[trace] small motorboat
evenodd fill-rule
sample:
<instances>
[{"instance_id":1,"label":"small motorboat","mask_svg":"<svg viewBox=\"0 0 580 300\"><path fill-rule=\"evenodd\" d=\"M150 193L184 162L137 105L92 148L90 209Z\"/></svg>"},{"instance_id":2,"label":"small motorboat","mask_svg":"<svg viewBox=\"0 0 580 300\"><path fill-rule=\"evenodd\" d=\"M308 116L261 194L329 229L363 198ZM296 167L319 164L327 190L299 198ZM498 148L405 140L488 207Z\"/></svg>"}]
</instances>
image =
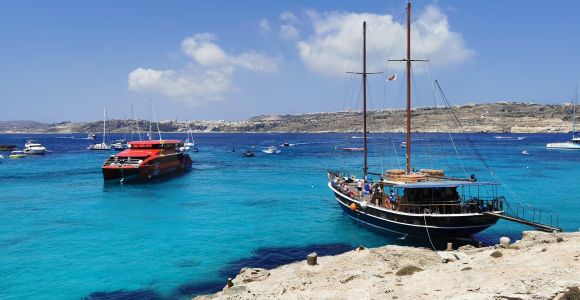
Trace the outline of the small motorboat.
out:
<instances>
[{"instance_id":1,"label":"small motorboat","mask_svg":"<svg viewBox=\"0 0 580 300\"><path fill-rule=\"evenodd\" d=\"M88 133L86 139L91 140L97 139L96 138L96 134L94 133Z\"/></svg>"},{"instance_id":2,"label":"small motorboat","mask_svg":"<svg viewBox=\"0 0 580 300\"><path fill-rule=\"evenodd\" d=\"M527 150L523 150L522 153L524 155L529 155L529 152Z\"/></svg>"},{"instance_id":3,"label":"small motorboat","mask_svg":"<svg viewBox=\"0 0 580 300\"><path fill-rule=\"evenodd\" d=\"M110 146L115 150L121 151L126 149L128 148L128 144L126 140L115 140Z\"/></svg>"},{"instance_id":4,"label":"small motorboat","mask_svg":"<svg viewBox=\"0 0 580 300\"><path fill-rule=\"evenodd\" d=\"M90 146L86 148L89 150L111 150L111 145L109 145L103 142L103 143L88 145Z\"/></svg>"},{"instance_id":5,"label":"small motorboat","mask_svg":"<svg viewBox=\"0 0 580 300\"><path fill-rule=\"evenodd\" d=\"M26 154L45 154L46 150L46 148L36 140L29 140L25 143L23 152Z\"/></svg>"},{"instance_id":6,"label":"small motorboat","mask_svg":"<svg viewBox=\"0 0 580 300\"><path fill-rule=\"evenodd\" d=\"M265 149L261 151L267 154L277 154L282 152L276 147L274 146L270 146L266 149Z\"/></svg>"},{"instance_id":7,"label":"small motorboat","mask_svg":"<svg viewBox=\"0 0 580 300\"><path fill-rule=\"evenodd\" d=\"M16 151L12 151L10 155L8 157L12 159L14 159L25 158L26 156L24 152L25 151L18 150L14 150Z\"/></svg>"},{"instance_id":8,"label":"small motorboat","mask_svg":"<svg viewBox=\"0 0 580 300\"><path fill-rule=\"evenodd\" d=\"M346 147L341 149L344 151L351 152L357 152L364 151L364 148L350 147Z\"/></svg>"},{"instance_id":9,"label":"small motorboat","mask_svg":"<svg viewBox=\"0 0 580 300\"><path fill-rule=\"evenodd\" d=\"M283 145L285 147L289 147L290 145L290 143L286 142L284 142Z\"/></svg>"},{"instance_id":10,"label":"small motorboat","mask_svg":"<svg viewBox=\"0 0 580 300\"><path fill-rule=\"evenodd\" d=\"M254 157L255 155L253 151L249 150L248 150L244 152L243 155L245 157Z\"/></svg>"}]
</instances>

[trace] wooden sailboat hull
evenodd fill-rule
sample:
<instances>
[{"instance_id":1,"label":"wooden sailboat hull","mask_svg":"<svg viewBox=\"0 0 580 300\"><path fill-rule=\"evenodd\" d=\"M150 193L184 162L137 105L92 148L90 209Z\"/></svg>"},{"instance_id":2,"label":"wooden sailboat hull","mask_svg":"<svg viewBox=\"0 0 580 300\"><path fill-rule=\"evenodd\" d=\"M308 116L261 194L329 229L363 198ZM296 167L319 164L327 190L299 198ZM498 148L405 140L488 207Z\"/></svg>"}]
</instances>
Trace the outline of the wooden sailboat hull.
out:
<instances>
[{"instance_id":1,"label":"wooden sailboat hull","mask_svg":"<svg viewBox=\"0 0 580 300\"><path fill-rule=\"evenodd\" d=\"M358 221L367 225L394 233L419 237L446 238L467 237L484 230L493 225L498 221L497 217L479 213L463 214L413 214L400 212L369 205L366 209L362 209L359 202L354 200L347 196L342 194L331 187L334 193L336 199L340 206L348 216ZM349 206L353 203L357 204L357 209L353 211Z\"/></svg>"}]
</instances>

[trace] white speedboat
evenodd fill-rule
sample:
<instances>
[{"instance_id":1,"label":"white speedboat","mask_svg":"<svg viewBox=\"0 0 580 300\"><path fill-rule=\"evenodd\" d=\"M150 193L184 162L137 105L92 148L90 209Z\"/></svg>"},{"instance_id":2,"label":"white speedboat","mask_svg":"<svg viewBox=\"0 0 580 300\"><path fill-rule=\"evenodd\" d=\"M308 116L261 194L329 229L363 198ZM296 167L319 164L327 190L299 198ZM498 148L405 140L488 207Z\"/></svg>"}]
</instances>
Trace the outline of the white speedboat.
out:
<instances>
[{"instance_id":1,"label":"white speedboat","mask_svg":"<svg viewBox=\"0 0 580 300\"><path fill-rule=\"evenodd\" d=\"M567 149L580 149L580 137L573 137L571 141L565 142L551 143L549 143L545 146L548 148Z\"/></svg>"},{"instance_id":2,"label":"white speedboat","mask_svg":"<svg viewBox=\"0 0 580 300\"><path fill-rule=\"evenodd\" d=\"M274 146L270 146L266 149L262 150L263 153L270 154L277 154L282 152L276 147Z\"/></svg>"},{"instance_id":3,"label":"white speedboat","mask_svg":"<svg viewBox=\"0 0 580 300\"><path fill-rule=\"evenodd\" d=\"M86 149L91 150L111 150L112 146L105 143L100 143L98 144L93 144L91 145Z\"/></svg>"},{"instance_id":4,"label":"white speedboat","mask_svg":"<svg viewBox=\"0 0 580 300\"><path fill-rule=\"evenodd\" d=\"M572 138L570 141L553 143L549 143L545 146L548 148L559 149L580 149L580 137L576 131L576 126L575 128L576 120L576 110L578 98L578 84L576 88L576 93L574 98L572 102L573 107L572 122Z\"/></svg>"},{"instance_id":5,"label":"white speedboat","mask_svg":"<svg viewBox=\"0 0 580 300\"><path fill-rule=\"evenodd\" d=\"M111 145L111 147L115 150L121 151L127 149L128 149L128 144L126 140L115 140Z\"/></svg>"},{"instance_id":6,"label":"white speedboat","mask_svg":"<svg viewBox=\"0 0 580 300\"><path fill-rule=\"evenodd\" d=\"M36 140L29 140L25 143L23 152L26 154L45 154L46 152L46 148Z\"/></svg>"}]
</instances>

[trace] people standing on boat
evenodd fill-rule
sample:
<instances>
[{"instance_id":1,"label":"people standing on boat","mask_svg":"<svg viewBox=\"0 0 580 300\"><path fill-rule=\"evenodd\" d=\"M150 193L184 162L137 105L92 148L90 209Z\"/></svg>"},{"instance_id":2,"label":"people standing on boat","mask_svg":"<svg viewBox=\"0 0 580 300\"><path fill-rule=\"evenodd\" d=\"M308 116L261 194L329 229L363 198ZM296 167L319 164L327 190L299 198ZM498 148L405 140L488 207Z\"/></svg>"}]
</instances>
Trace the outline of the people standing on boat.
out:
<instances>
[{"instance_id":1,"label":"people standing on boat","mask_svg":"<svg viewBox=\"0 0 580 300\"><path fill-rule=\"evenodd\" d=\"M361 181L360 179L358 182L357 180L357 184L356 187L359 193L359 196L362 197L363 183L362 179Z\"/></svg>"}]
</instances>

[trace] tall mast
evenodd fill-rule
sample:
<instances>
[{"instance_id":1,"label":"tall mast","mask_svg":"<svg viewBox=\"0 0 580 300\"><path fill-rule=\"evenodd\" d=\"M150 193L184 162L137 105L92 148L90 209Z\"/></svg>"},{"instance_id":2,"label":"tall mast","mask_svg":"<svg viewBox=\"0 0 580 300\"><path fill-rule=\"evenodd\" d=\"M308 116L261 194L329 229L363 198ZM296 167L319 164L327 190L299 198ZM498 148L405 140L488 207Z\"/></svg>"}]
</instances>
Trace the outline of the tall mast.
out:
<instances>
[{"instance_id":1,"label":"tall mast","mask_svg":"<svg viewBox=\"0 0 580 300\"><path fill-rule=\"evenodd\" d=\"M103 137L102 144L105 144L106 127L106 107L104 107L104 111L103 128Z\"/></svg>"},{"instance_id":2,"label":"tall mast","mask_svg":"<svg viewBox=\"0 0 580 300\"><path fill-rule=\"evenodd\" d=\"M410 175L411 167L411 20L411 4L408 0L407 7L407 64L407 123L406 146L406 173Z\"/></svg>"},{"instance_id":3,"label":"tall mast","mask_svg":"<svg viewBox=\"0 0 580 300\"><path fill-rule=\"evenodd\" d=\"M573 109L572 127L572 139L576 138L575 137L576 132L575 128L576 110L578 99L578 86L577 84L575 98L573 102L572 101Z\"/></svg>"},{"instance_id":4,"label":"tall mast","mask_svg":"<svg viewBox=\"0 0 580 300\"><path fill-rule=\"evenodd\" d=\"M363 73L357 72L346 72L352 74L359 74L363 76L363 150L364 162L363 171L364 175L363 177L366 182L368 170L367 161L367 120L366 97L366 87L367 75L372 74L379 74L382 72L372 72L370 73L366 71L366 21L363 22Z\"/></svg>"},{"instance_id":5,"label":"tall mast","mask_svg":"<svg viewBox=\"0 0 580 300\"><path fill-rule=\"evenodd\" d=\"M363 81L363 119L364 117L363 126L363 154L364 158L363 175L363 179L367 182L367 173L368 169L367 164L367 118L366 95L366 82L367 78L366 67L366 20L363 24L363 75L362 73Z\"/></svg>"}]
</instances>

